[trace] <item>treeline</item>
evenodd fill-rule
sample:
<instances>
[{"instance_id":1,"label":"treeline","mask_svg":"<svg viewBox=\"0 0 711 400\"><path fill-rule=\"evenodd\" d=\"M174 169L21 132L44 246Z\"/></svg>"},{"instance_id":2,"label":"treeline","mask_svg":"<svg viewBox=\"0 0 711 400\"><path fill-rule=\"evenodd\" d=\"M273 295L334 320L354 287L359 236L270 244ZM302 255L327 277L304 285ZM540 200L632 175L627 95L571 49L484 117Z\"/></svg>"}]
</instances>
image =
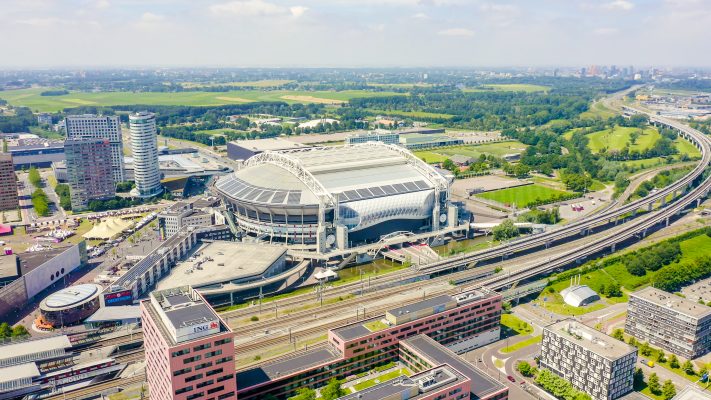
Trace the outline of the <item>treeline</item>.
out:
<instances>
[{"instance_id":1,"label":"treeline","mask_svg":"<svg viewBox=\"0 0 711 400\"><path fill-rule=\"evenodd\" d=\"M561 219L558 207L554 207L549 210L544 210L534 209L518 216L518 221L522 222L526 222L542 224L547 224L552 225L558 223Z\"/></svg>"},{"instance_id":2,"label":"treeline","mask_svg":"<svg viewBox=\"0 0 711 400\"><path fill-rule=\"evenodd\" d=\"M40 93L40 96L58 96L65 95L69 94L69 91L65 90L47 90L49 91L44 91Z\"/></svg>"},{"instance_id":3,"label":"treeline","mask_svg":"<svg viewBox=\"0 0 711 400\"><path fill-rule=\"evenodd\" d=\"M88 203L87 208L90 211L96 212L126 208L146 204L152 204L157 202L161 199L158 197L147 199L117 197L113 199L107 200L93 200Z\"/></svg>"},{"instance_id":4,"label":"treeline","mask_svg":"<svg viewBox=\"0 0 711 400\"><path fill-rule=\"evenodd\" d=\"M535 383L541 386L545 390L557 398L565 400L592 400L592 398L586 393L574 389L571 383L553 373L547 369L540 369L536 378L535 379Z\"/></svg>"},{"instance_id":5,"label":"treeline","mask_svg":"<svg viewBox=\"0 0 711 400\"><path fill-rule=\"evenodd\" d=\"M55 188L55 192L58 196L60 200L60 206L66 211L70 211L72 207L71 206L71 198L70 189L69 185L65 184L57 184Z\"/></svg>"},{"instance_id":6,"label":"treeline","mask_svg":"<svg viewBox=\"0 0 711 400\"><path fill-rule=\"evenodd\" d=\"M639 187L635 191L635 195L642 197L646 197L654 188L659 189L668 186L685 175L690 171L690 167L688 168L677 168L675 169L662 171L655 175L651 180L642 182Z\"/></svg>"},{"instance_id":7,"label":"treeline","mask_svg":"<svg viewBox=\"0 0 711 400\"><path fill-rule=\"evenodd\" d=\"M42 189L38 188L32 192L31 197L31 201L33 205L34 209L38 216L45 217L49 215L49 200L45 192Z\"/></svg>"},{"instance_id":8,"label":"treeline","mask_svg":"<svg viewBox=\"0 0 711 400\"><path fill-rule=\"evenodd\" d=\"M21 338L29 336L29 333L26 328L22 325L18 325L11 327L7 322L2 322L0 325L0 340L3 340L11 338Z\"/></svg>"},{"instance_id":9,"label":"treeline","mask_svg":"<svg viewBox=\"0 0 711 400\"><path fill-rule=\"evenodd\" d=\"M622 258L622 261L629 273L636 276L644 276L649 271L655 271L678 260L681 255L681 250L678 242L661 242L659 244L629 253Z\"/></svg>"},{"instance_id":10,"label":"treeline","mask_svg":"<svg viewBox=\"0 0 711 400\"><path fill-rule=\"evenodd\" d=\"M10 115L0 114L0 132L6 133L23 132L29 132L31 126L37 126L37 121L29 108L23 107L14 108L15 115Z\"/></svg>"}]
</instances>

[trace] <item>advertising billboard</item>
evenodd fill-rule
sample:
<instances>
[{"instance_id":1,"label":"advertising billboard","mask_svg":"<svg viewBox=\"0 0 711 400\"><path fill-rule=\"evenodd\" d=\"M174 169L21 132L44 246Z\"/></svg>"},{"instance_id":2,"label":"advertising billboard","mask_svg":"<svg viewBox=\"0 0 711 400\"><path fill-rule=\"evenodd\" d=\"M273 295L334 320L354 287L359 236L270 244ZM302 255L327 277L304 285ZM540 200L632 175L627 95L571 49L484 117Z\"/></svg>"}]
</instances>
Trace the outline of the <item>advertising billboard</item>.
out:
<instances>
[{"instance_id":1,"label":"advertising billboard","mask_svg":"<svg viewBox=\"0 0 711 400\"><path fill-rule=\"evenodd\" d=\"M109 293L104 294L104 306L118 306L129 305L133 304L133 295L132 290L125 290L117 292Z\"/></svg>"}]
</instances>

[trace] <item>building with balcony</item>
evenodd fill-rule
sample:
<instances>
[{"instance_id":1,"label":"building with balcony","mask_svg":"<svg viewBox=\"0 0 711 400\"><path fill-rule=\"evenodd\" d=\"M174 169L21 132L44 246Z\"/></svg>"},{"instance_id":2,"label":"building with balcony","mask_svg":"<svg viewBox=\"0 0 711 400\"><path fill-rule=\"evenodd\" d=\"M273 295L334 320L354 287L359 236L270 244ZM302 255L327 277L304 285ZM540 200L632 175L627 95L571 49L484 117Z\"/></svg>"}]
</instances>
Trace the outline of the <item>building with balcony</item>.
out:
<instances>
[{"instance_id":1,"label":"building with balcony","mask_svg":"<svg viewBox=\"0 0 711 400\"><path fill-rule=\"evenodd\" d=\"M110 148L110 166L112 181L118 183L126 180L124 176L123 149L123 140L120 119L118 116L101 116L86 114L84 115L68 115L64 121L67 139L104 139L108 140Z\"/></svg>"}]
</instances>

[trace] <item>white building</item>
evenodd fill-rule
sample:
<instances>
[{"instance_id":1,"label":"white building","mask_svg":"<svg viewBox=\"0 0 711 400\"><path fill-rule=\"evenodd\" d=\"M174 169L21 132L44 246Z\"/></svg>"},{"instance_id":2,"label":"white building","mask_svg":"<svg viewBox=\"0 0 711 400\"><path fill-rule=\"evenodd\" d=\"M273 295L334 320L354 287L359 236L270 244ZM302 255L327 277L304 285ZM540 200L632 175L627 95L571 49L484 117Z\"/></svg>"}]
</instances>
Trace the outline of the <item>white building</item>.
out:
<instances>
[{"instance_id":1,"label":"white building","mask_svg":"<svg viewBox=\"0 0 711 400\"><path fill-rule=\"evenodd\" d=\"M162 192L162 187L160 181L157 142L157 131L156 127L155 114L147 112L140 112L129 115L129 120L131 139L132 154L134 162L134 176L136 187L131 192L132 196L145 198L155 196Z\"/></svg>"},{"instance_id":2,"label":"white building","mask_svg":"<svg viewBox=\"0 0 711 400\"><path fill-rule=\"evenodd\" d=\"M177 202L167 209L158 215L160 228L163 229L166 238L171 236L178 232L184 226L209 226L213 224L213 218L212 213L197 209L194 209L192 203L181 202Z\"/></svg>"},{"instance_id":3,"label":"white building","mask_svg":"<svg viewBox=\"0 0 711 400\"><path fill-rule=\"evenodd\" d=\"M122 182L126 180L124 176L123 143L119 116L99 116L88 114L84 115L77 115L67 116L64 122L64 128L66 129L67 139L108 139L111 147L111 166L114 182Z\"/></svg>"}]
</instances>

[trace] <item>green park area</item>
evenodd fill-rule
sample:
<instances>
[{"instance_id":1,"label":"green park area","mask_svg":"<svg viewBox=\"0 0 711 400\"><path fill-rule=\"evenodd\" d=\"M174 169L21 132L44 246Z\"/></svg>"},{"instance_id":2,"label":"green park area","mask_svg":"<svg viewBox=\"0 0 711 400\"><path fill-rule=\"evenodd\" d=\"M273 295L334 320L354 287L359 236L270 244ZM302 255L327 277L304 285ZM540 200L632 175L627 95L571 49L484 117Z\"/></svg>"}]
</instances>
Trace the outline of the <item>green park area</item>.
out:
<instances>
[{"instance_id":1,"label":"green park area","mask_svg":"<svg viewBox=\"0 0 711 400\"><path fill-rule=\"evenodd\" d=\"M489 91L504 92L524 92L528 93L537 92L548 92L550 89L550 87L541 85L531 84L487 84L476 88L469 88L462 90L465 92L485 92Z\"/></svg>"},{"instance_id":2,"label":"green park area","mask_svg":"<svg viewBox=\"0 0 711 400\"><path fill-rule=\"evenodd\" d=\"M534 203L541 204L558 199L570 198L575 194L571 192L558 190L545 186L537 184L528 185L502 189L481 193L475 196L494 201L519 208L524 208Z\"/></svg>"},{"instance_id":3,"label":"green park area","mask_svg":"<svg viewBox=\"0 0 711 400\"><path fill-rule=\"evenodd\" d=\"M588 146L593 153L598 153L605 149L608 151L619 151L628 146L632 150L642 152L652 148L654 144L661 136L657 130L653 128L641 129L633 127L624 127L616 126L613 128L595 132L587 135L589 139ZM632 143L632 135L636 136L636 140Z\"/></svg>"},{"instance_id":4,"label":"green park area","mask_svg":"<svg viewBox=\"0 0 711 400\"><path fill-rule=\"evenodd\" d=\"M454 115L450 114L427 112L423 111L409 111L389 110L369 109L366 110L372 113L378 115L394 116L406 118L419 118L442 119L450 119L454 117Z\"/></svg>"},{"instance_id":5,"label":"green park area","mask_svg":"<svg viewBox=\"0 0 711 400\"><path fill-rule=\"evenodd\" d=\"M501 142L491 143L476 145L467 145L446 147L429 150L416 151L414 154L428 163L440 163L454 155L462 155L471 157L477 160L481 154L489 155L493 155L497 157L501 157L507 154L513 154L522 153L528 146L515 140Z\"/></svg>"},{"instance_id":6,"label":"green park area","mask_svg":"<svg viewBox=\"0 0 711 400\"><path fill-rule=\"evenodd\" d=\"M240 104L254 102L270 102L336 104L344 103L353 98L387 96L400 95L394 92L379 92L364 90L330 91L252 90L238 90L223 92L206 92L198 91L176 92L71 92L65 95L53 96L42 96L41 93L52 88L31 88L17 90L3 91L0 97L13 106L26 106L34 111L45 112L54 112L73 107L90 106L133 105L174 105L197 106L215 106L229 104Z\"/></svg>"}]
</instances>

